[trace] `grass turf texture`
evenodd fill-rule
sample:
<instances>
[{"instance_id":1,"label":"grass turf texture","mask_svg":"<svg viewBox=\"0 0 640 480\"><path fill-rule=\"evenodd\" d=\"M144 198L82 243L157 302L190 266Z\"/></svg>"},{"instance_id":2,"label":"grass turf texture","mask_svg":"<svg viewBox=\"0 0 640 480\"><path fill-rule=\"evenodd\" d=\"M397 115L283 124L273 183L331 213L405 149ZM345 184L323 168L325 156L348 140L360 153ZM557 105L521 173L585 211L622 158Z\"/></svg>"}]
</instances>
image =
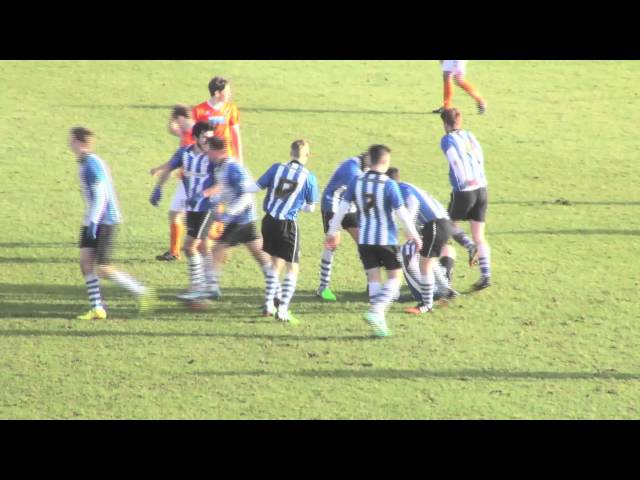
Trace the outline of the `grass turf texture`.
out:
<instances>
[{"instance_id":1,"label":"grass turf texture","mask_svg":"<svg viewBox=\"0 0 640 480\"><path fill-rule=\"evenodd\" d=\"M405 305L395 304L387 318L394 337L376 340L360 317L366 308L365 281L352 241L346 236L336 258L332 284L339 303L325 305L314 299L323 234L319 212L301 215L301 273L292 310L302 323L294 328L258 316L264 281L247 252L236 248L222 275L223 298L209 312L187 312L172 296L187 285L186 262L160 263L153 258L167 248L166 216L174 184L168 183L160 209L147 203L153 182L147 170L169 158L178 142L164 131L170 106L178 101L193 104L207 98L207 82L216 73L230 77L240 111L246 161L255 178L275 161L286 160L290 141L301 136L312 142L311 168L323 188L338 162L376 142L389 144L403 177L448 202L447 165L438 147L442 132L440 118L427 112L440 105L442 84L438 62L2 62L0 111L0 197L4 218L0 247L0 418L543 418L639 418L640 412L639 308L636 302L639 281L640 195L637 184L636 126L640 123L639 95L633 87L640 73L640 62L471 61L468 76L490 103L488 116L476 116L474 102L457 88L454 102L466 115L466 125L484 145L490 189L488 236L493 252L494 287L421 319L401 313ZM82 123L97 131L97 153L110 164L125 218L116 247L116 264L159 290L159 311L150 319L137 318L133 298L103 281L110 319L94 323L69 320L88 309L76 244L82 209L75 162L66 145L68 128ZM466 253L459 248L455 287L467 291L479 273L465 266Z\"/></svg>"}]
</instances>

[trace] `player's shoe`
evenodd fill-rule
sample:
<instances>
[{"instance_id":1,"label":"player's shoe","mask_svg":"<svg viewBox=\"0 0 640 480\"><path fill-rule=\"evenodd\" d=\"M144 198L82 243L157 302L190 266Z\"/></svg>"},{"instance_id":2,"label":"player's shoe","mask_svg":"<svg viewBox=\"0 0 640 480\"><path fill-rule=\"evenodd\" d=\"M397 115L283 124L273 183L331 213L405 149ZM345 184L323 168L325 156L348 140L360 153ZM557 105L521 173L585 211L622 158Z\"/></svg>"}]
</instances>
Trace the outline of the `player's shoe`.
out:
<instances>
[{"instance_id":1,"label":"player's shoe","mask_svg":"<svg viewBox=\"0 0 640 480\"><path fill-rule=\"evenodd\" d=\"M335 295L331 290L329 287L327 287L321 290L319 288L316 292L316 295L324 301L333 302L337 301L337 299Z\"/></svg>"},{"instance_id":2,"label":"player's shoe","mask_svg":"<svg viewBox=\"0 0 640 480\"><path fill-rule=\"evenodd\" d=\"M409 314L418 315L429 313L433 313L433 309L422 303L414 307L411 307L405 310L405 313Z\"/></svg>"},{"instance_id":3,"label":"player's shoe","mask_svg":"<svg viewBox=\"0 0 640 480\"><path fill-rule=\"evenodd\" d=\"M168 262L180 260L180 257L178 256L173 255L169 250L161 255L156 256L156 260L161 261L168 261Z\"/></svg>"},{"instance_id":4,"label":"player's shoe","mask_svg":"<svg viewBox=\"0 0 640 480\"><path fill-rule=\"evenodd\" d=\"M478 103L478 114L482 115L486 113L487 109L487 105L486 102L482 102Z\"/></svg>"},{"instance_id":5,"label":"player's shoe","mask_svg":"<svg viewBox=\"0 0 640 480\"><path fill-rule=\"evenodd\" d=\"M448 288L441 298L448 300L451 300L459 296L459 293L453 289L452 288Z\"/></svg>"},{"instance_id":6,"label":"player's shoe","mask_svg":"<svg viewBox=\"0 0 640 480\"><path fill-rule=\"evenodd\" d=\"M150 287L147 287L144 293L138 297L139 303L139 313L144 315L149 313L153 311L157 302L157 294L154 288Z\"/></svg>"},{"instance_id":7,"label":"player's shoe","mask_svg":"<svg viewBox=\"0 0 640 480\"><path fill-rule=\"evenodd\" d=\"M76 319L81 320L102 320L107 318L107 314L104 308L100 307L95 307L88 311L86 314L77 316Z\"/></svg>"},{"instance_id":8,"label":"player's shoe","mask_svg":"<svg viewBox=\"0 0 640 480\"><path fill-rule=\"evenodd\" d=\"M380 338L389 337L392 335L391 331L387 327L385 319L383 315L372 312L367 312L364 316L365 321L369 324L373 331L375 336Z\"/></svg>"},{"instance_id":9,"label":"player's shoe","mask_svg":"<svg viewBox=\"0 0 640 480\"><path fill-rule=\"evenodd\" d=\"M469 266L472 267L478 264L478 251L477 247L474 243L468 251L468 256Z\"/></svg>"},{"instance_id":10,"label":"player's shoe","mask_svg":"<svg viewBox=\"0 0 640 480\"><path fill-rule=\"evenodd\" d=\"M204 293L206 294L206 298L211 300L215 300L219 299L222 295L221 290L218 288L207 288Z\"/></svg>"},{"instance_id":11,"label":"player's shoe","mask_svg":"<svg viewBox=\"0 0 640 480\"><path fill-rule=\"evenodd\" d=\"M189 290L181 294L176 295L176 298L183 301L195 301L204 300L208 299L208 292L202 291Z\"/></svg>"},{"instance_id":12,"label":"player's shoe","mask_svg":"<svg viewBox=\"0 0 640 480\"><path fill-rule=\"evenodd\" d=\"M283 322L288 323L291 325L297 325L300 323L299 320L294 317L289 310L284 311L281 309L279 307L275 314L275 318L279 321Z\"/></svg>"},{"instance_id":13,"label":"player's shoe","mask_svg":"<svg viewBox=\"0 0 640 480\"><path fill-rule=\"evenodd\" d=\"M475 291L479 291L487 288L491 286L491 281L490 277L481 277L477 282L473 284L472 289Z\"/></svg>"},{"instance_id":14,"label":"player's shoe","mask_svg":"<svg viewBox=\"0 0 640 480\"><path fill-rule=\"evenodd\" d=\"M276 315L277 311L278 311L276 306L272 304L273 305L269 305L265 304L262 308L262 315L266 317L272 317Z\"/></svg>"},{"instance_id":15,"label":"player's shoe","mask_svg":"<svg viewBox=\"0 0 640 480\"><path fill-rule=\"evenodd\" d=\"M442 114L444 111L445 110L444 107L440 107L438 108L433 110L432 113L435 114Z\"/></svg>"}]
</instances>

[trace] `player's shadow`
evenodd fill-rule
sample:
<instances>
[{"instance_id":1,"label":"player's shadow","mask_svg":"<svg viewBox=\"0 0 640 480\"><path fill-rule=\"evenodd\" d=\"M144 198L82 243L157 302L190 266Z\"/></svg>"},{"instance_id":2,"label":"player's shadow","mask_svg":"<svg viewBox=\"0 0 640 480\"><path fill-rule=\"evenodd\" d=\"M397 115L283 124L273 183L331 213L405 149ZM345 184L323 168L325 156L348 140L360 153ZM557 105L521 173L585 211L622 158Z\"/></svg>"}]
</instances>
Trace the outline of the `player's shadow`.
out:
<instances>
[{"instance_id":1,"label":"player's shadow","mask_svg":"<svg viewBox=\"0 0 640 480\"><path fill-rule=\"evenodd\" d=\"M551 205L565 206L580 205L607 206L636 206L640 205L640 201L575 201L563 199L558 199L553 201L541 200L490 200L490 205L524 205L528 206Z\"/></svg>"},{"instance_id":2,"label":"player's shadow","mask_svg":"<svg viewBox=\"0 0 640 480\"><path fill-rule=\"evenodd\" d=\"M535 230L513 231L503 231L491 232L491 235L497 236L498 235L612 235L635 236L640 235L640 230L608 229L561 229L559 230Z\"/></svg>"},{"instance_id":3,"label":"player's shadow","mask_svg":"<svg viewBox=\"0 0 640 480\"><path fill-rule=\"evenodd\" d=\"M614 380L640 380L640 374L623 373L615 371L589 372L560 372L538 371L519 371L484 369L440 370L418 369L413 370L405 369L386 369L364 368L363 369L323 370L305 370L290 372L240 371L213 371L197 372L198 375L223 376L278 376L282 375L314 378L351 379L355 378L368 379L441 379L467 381L474 380Z\"/></svg>"}]
</instances>

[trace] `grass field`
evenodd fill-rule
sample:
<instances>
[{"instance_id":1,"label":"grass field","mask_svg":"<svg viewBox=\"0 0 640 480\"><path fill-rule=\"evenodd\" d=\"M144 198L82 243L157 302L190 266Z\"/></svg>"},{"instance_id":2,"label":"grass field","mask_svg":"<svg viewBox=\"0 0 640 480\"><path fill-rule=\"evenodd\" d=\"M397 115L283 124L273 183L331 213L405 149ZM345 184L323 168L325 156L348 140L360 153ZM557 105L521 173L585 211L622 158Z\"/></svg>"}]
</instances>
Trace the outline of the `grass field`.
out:
<instances>
[{"instance_id":1,"label":"grass field","mask_svg":"<svg viewBox=\"0 0 640 480\"><path fill-rule=\"evenodd\" d=\"M449 190L446 162L440 151L441 121L429 112L441 103L441 75L436 61L175 62L2 62L0 81L0 203L4 215L0 238L0 419L140 418L289 419L640 418L640 309L637 303L640 267L640 201L637 130L640 120L640 62L471 61L468 75L489 101L489 115L476 116L473 101L458 89L454 101L466 115L466 125L484 145L490 188L488 235L493 251L494 288L463 299L425 319L406 316L396 303L387 317L394 337L376 341L360 317L366 306L363 275L352 241L345 238L334 267L333 286L341 301L327 306L314 299L323 234L319 212L302 215L301 275L292 309L301 322L296 328L257 316L263 285L260 272L245 251L236 249L222 277L223 298L207 313L185 312L172 298L187 285L186 263L164 264L153 259L167 247L166 214L174 184L169 184L158 210L147 203L153 182L147 170L169 158L178 141L166 133L168 110L176 101L194 104L208 98L206 86L213 74L229 76L240 111L246 163L256 178L273 162L286 160L290 141L302 136L312 143L311 167L323 187L338 162L374 143L388 143L404 176L447 203ZM110 164L125 217L116 250L117 265L157 288L162 298L156 316L138 319L134 299L112 285L103 287L111 319L85 323L71 319L88 308L78 261L77 234L83 208L74 159L65 145L70 126L87 125L98 133L97 153ZM466 291L479 274L458 262L455 287Z\"/></svg>"}]
</instances>

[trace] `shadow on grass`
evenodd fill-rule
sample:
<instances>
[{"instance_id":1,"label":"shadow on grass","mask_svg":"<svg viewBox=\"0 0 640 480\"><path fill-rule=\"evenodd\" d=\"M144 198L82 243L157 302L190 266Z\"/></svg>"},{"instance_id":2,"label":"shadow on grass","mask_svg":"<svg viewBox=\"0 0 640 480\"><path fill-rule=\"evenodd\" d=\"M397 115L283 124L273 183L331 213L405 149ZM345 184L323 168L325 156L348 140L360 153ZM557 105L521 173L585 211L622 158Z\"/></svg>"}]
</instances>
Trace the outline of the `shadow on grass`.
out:
<instances>
[{"instance_id":1,"label":"shadow on grass","mask_svg":"<svg viewBox=\"0 0 640 480\"><path fill-rule=\"evenodd\" d=\"M588 201L556 200L552 201L546 200L497 200L489 202L492 205L528 205L532 206L543 205L557 205L562 206L581 205L614 206L636 206L640 205L640 201Z\"/></svg>"},{"instance_id":2,"label":"shadow on grass","mask_svg":"<svg viewBox=\"0 0 640 480\"><path fill-rule=\"evenodd\" d=\"M536 230L491 232L491 235L612 235L635 236L640 235L640 230L605 229L563 229L561 230Z\"/></svg>"},{"instance_id":3,"label":"shadow on grass","mask_svg":"<svg viewBox=\"0 0 640 480\"><path fill-rule=\"evenodd\" d=\"M449 370L433 370L421 369L411 370L389 369L369 369L356 370L307 370L277 373L262 371L215 371L193 372L198 375L227 377L225 376L293 376L315 378L342 378L389 379L414 379L418 378L431 379L445 379L466 381L473 380L610 380L640 380L640 374L621 373L614 371L592 372L559 372L494 370L490 369L482 370L477 369Z\"/></svg>"}]
</instances>

